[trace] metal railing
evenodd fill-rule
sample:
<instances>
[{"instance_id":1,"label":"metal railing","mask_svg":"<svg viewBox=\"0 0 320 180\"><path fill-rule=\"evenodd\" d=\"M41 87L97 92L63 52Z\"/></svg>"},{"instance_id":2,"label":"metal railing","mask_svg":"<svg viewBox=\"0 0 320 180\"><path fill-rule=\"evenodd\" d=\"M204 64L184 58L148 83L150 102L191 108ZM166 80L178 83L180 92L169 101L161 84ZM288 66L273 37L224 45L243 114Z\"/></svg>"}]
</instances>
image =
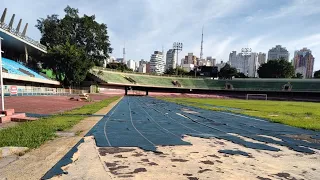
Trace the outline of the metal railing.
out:
<instances>
[{"instance_id":1,"label":"metal railing","mask_svg":"<svg viewBox=\"0 0 320 180\"><path fill-rule=\"evenodd\" d=\"M77 89L55 88L45 87L25 86L5 85L4 86L4 95L7 96L40 96L45 95L43 96L52 95L61 96L74 95L78 94L89 93L90 91L90 87L86 87Z\"/></svg>"},{"instance_id":2,"label":"metal railing","mask_svg":"<svg viewBox=\"0 0 320 180\"><path fill-rule=\"evenodd\" d=\"M11 27L11 29L7 24L3 23L0 23L0 28L4 30L9 33L19 37L20 38L24 40L41 49L45 51L47 51L47 47L41 44L37 41L34 40L27 36L21 35L23 34L19 32L15 29Z\"/></svg>"}]
</instances>

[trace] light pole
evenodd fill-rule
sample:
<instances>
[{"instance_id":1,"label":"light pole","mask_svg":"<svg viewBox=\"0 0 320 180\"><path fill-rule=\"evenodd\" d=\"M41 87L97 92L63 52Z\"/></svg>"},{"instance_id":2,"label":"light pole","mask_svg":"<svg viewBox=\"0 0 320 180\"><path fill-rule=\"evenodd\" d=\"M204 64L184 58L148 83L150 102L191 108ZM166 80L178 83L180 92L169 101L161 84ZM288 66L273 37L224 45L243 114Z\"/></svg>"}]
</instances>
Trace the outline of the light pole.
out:
<instances>
[{"instance_id":1,"label":"light pole","mask_svg":"<svg viewBox=\"0 0 320 180\"><path fill-rule=\"evenodd\" d=\"M176 69L176 75L178 75L178 71L177 67L178 61L179 60L178 57L179 51L182 51L183 45L183 43L179 42L174 42L173 45L173 49L177 52L177 56Z\"/></svg>"},{"instance_id":2,"label":"light pole","mask_svg":"<svg viewBox=\"0 0 320 180\"><path fill-rule=\"evenodd\" d=\"M3 80L2 65L2 55L3 51L2 50L2 46L1 46L3 38L0 37L0 79L1 83L0 84L1 88L0 86L1 90L1 110L4 111L4 95L3 84Z\"/></svg>"},{"instance_id":3,"label":"light pole","mask_svg":"<svg viewBox=\"0 0 320 180\"><path fill-rule=\"evenodd\" d=\"M247 65L248 67L247 63L248 59L246 59L250 56L248 55L251 55L252 49L250 48L243 48L242 47L241 52L245 59L244 62L244 71L247 71L245 72L246 74L244 75L248 76L248 70Z\"/></svg>"}]
</instances>

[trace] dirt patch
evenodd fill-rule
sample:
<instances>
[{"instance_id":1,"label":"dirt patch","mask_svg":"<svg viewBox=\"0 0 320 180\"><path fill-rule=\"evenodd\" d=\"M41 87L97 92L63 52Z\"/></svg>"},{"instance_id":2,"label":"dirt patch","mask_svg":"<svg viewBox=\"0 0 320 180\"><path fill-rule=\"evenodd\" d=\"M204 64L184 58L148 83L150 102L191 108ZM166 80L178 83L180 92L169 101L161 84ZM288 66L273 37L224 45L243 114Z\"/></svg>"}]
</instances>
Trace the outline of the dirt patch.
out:
<instances>
[{"instance_id":1,"label":"dirt patch","mask_svg":"<svg viewBox=\"0 0 320 180\"><path fill-rule=\"evenodd\" d=\"M262 180L272 180L270 178L266 178L258 176L257 175L257 179Z\"/></svg>"},{"instance_id":2,"label":"dirt patch","mask_svg":"<svg viewBox=\"0 0 320 180\"><path fill-rule=\"evenodd\" d=\"M116 155L113 157L120 158L128 158L122 155Z\"/></svg>"},{"instance_id":3,"label":"dirt patch","mask_svg":"<svg viewBox=\"0 0 320 180\"><path fill-rule=\"evenodd\" d=\"M151 166L158 166L158 164L154 162L147 163Z\"/></svg>"},{"instance_id":4,"label":"dirt patch","mask_svg":"<svg viewBox=\"0 0 320 180\"><path fill-rule=\"evenodd\" d=\"M99 152L101 156L105 156L107 154L116 154L121 153L134 151L134 149L123 148L113 147L110 147L106 148L99 148Z\"/></svg>"},{"instance_id":5,"label":"dirt patch","mask_svg":"<svg viewBox=\"0 0 320 180\"><path fill-rule=\"evenodd\" d=\"M220 159L220 157L216 155L209 155L207 156L212 157Z\"/></svg>"},{"instance_id":6,"label":"dirt patch","mask_svg":"<svg viewBox=\"0 0 320 180\"><path fill-rule=\"evenodd\" d=\"M141 159L142 162L149 162L149 160L147 159Z\"/></svg>"},{"instance_id":7,"label":"dirt patch","mask_svg":"<svg viewBox=\"0 0 320 180\"><path fill-rule=\"evenodd\" d=\"M136 154L132 154L132 156L136 157L140 157L144 155L141 153L134 153Z\"/></svg>"},{"instance_id":8,"label":"dirt patch","mask_svg":"<svg viewBox=\"0 0 320 180\"><path fill-rule=\"evenodd\" d=\"M105 164L108 168L110 167L114 167L118 164L114 162L115 163L111 163L105 162Z\"/></svg>"},{"instance_id":9,"label":"dirt patch","mask_svg":"<svg viewBox=\"0 0 320 180\"><path fill-rule=\"evenodd\" d=\"M292 176L288 173L278 173L273 175L283 178L288 179L290 178L290 180L296 180L296 178L292 177L291 179L290 176Z\"/></svg>"},{"instance_id":10,"label":"dirt patch","mask_svg":"<svg viewBox=\"0 0 320 180\"><path fill-rule=\"evenodd\" d=\"M131 173L138 173L142 172L146 172L148 171L144 168L137 168Z\"/></svg>"},{"instance_id":11,"label":"dirt patch","mask_svg":"<svg viewBox=\"0 0 320 180\"><path fill-rule=\"evenodd\" d=\"M209 171L213 171L210 169L202 169L204 170L199 170L198 173L203 173Z\"/></svg>"},{"instance_id":12,"label":"dirt patch","mask_svg":"<svg viewBox=\"0 0 320 180\"><path fill-rule=\"evenodd\" d=\"M201 161L201 163L209 165L214 165L214 162L213 162L209 160L205 161Z\"/></svg>"},{"instance_id":13,"label":"dirt patch","mask_svg":"<svg viewBox=\"0 0 320 180\"><path fill-rule=\"evenodd\" d=\"M189 180L199 180L199 178L195 177L188 177Z\"/></svg>"},{"instance_id":14,"label":"dirt patch","mask_svg":"<svg viewBox=\"0 0 320 180\"><path fill-rule=\"evenodd\" d=\"M172 162L187 162L189 160L181 159L171 159Z\"/></svg>"},{"instance_id":15,"label":"dirt patch","mask_svg":"<svg viewBox=\"0 0 320 180\"><path fill-rule=\"evenodd\" d=\"M121 169L128 168L128 166L119 166L115 167L110 167L109 170L111 171L115 171Z\"/></svg>"}]
</instances>

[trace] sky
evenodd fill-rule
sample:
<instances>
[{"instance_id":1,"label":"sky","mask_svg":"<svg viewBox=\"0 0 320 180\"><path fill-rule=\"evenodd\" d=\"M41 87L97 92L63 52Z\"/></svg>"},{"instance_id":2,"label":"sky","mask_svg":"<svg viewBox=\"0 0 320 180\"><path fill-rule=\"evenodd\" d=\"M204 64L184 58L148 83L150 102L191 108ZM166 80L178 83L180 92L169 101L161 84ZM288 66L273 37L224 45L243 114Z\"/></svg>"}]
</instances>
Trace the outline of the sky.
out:
<instances>
[{"instance_id":1,"label":"sky","mask_svg":"<svg viewBox=\"0 0 320 180\"><path fill-rule=\"evenodd\" d=\"M156 50L169 50L174 42L183 42L183 51L179 53L179 59L192 51L196 56L200 56L201 30L204 26L204 38L203 51L204 57L211 56L220 61L228 61L229 53L235 50L239 52L244 47L251 47L253 52L262 52L267 53L269 49L279 44L287 48L290 53L290 59L293 59L294 51L306 47L312 50L315 60L315 70L320 69L320 0L91 0L53 0L28 0L0 0L1 8L1 13L4 8L8 8L7 17L7 24L12 14L16 13L15 27L21 17L24 23L29 22L27 35L36 40L41 39L41 33L34 27L38 18L44 18L48 15L57 14L62 18L64 14L63 9L68 5L79 10L80 14L95 15L98 22L107 24L113 52L111 56L122 57L122 47L126 46L126 59L132 59L137 61L141 59L150 60L150 55Z\"/></svg>"}]
</instances>

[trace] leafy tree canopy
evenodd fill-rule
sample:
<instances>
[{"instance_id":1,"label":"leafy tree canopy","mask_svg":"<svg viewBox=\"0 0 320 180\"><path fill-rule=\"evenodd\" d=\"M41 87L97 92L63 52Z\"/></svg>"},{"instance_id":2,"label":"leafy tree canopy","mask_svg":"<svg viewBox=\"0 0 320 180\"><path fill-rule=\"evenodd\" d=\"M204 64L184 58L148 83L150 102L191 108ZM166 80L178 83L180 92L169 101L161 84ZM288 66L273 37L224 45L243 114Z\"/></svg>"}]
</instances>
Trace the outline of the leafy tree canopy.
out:
<instances>
[{"instance_id":1,"label":"leafy tree canopy","mask_svg":"<svg viewBox=\"0 0 320 180\"><path fill-rule=\"evenodd\" d=\"M317 79L319 78L320 80L320 70L316 71L314 73L314 78L318 78Z\"/></svg>"},{"instance_id":2,"label":"leafy tree canopy","mask_svg":"<svg viewBox=\"0 0 320 180\"><path fill-rule=\"evenodd\" d=\"M266 63L261 65L258 70L259 77L262 78L290 78L295 76L294 68L291 63L282 58L278 60L270 60Z\"/></svg>"},{"instance_id":3,"label":"leafy tree canopy","mask_svg":"<svg viewBox=\"0 0 320 180\"><path fill-rule=\"evenodd\" d=\"M237 74L237 72L236 68L231 67L228 63L224 66L224 67L220 69L219 76L219 78L224 79L233 79L231 78Z\"/></svg>"},{"instance_id":4,"label":"leafy tree canopy","mask_svg":"<svg viewBox=\"0 0 320 180\"><path fill-rule=\"evenodd\" d=\"M42 35L40 42L48 47L48 54L42 58L44 68L50 68L59 77L65 76L63 83L66 85L79 84L84 78L89 69L94 65L102 65L104 59L108 58L112 50L110 43L106 25L96 22L94 15L91 16L85 15L80 18L78 9L75 9L68 6L64 9L66 15L61 19L55 14L49 15L45 18L38 19L36 27L38 28ZM70 57L73 55L79 59ZM58 78L59 82L63 79ZM71 50L70 52L66 50ZM69 61L71 62L64 62Z\"/></svg>"},{"instance_id":5,"label":"leafy tree canopy","mask_svg":"<svg viewBox=\"0 0 320 180\"><path fill-rule=\"evenodd\" d=\"M126 64L120 63L111 63L107 64L106 68L113 69L115 69L123 72L124 71L133 71L133 70L128 68Z\"/></svg>"},{"instance_id":6,"label":"leafy tree canopy","mask_svg":"<svg viewBox=\"0 0 320 180\"><path fill-rule=\"evenodd\" d=\"M172 68L167 69L164 73L164 74L173 75L187 75L190 73L186 71L182 68L180 67L178 67L174 69Z\"/></svg>"}]
</instances>

